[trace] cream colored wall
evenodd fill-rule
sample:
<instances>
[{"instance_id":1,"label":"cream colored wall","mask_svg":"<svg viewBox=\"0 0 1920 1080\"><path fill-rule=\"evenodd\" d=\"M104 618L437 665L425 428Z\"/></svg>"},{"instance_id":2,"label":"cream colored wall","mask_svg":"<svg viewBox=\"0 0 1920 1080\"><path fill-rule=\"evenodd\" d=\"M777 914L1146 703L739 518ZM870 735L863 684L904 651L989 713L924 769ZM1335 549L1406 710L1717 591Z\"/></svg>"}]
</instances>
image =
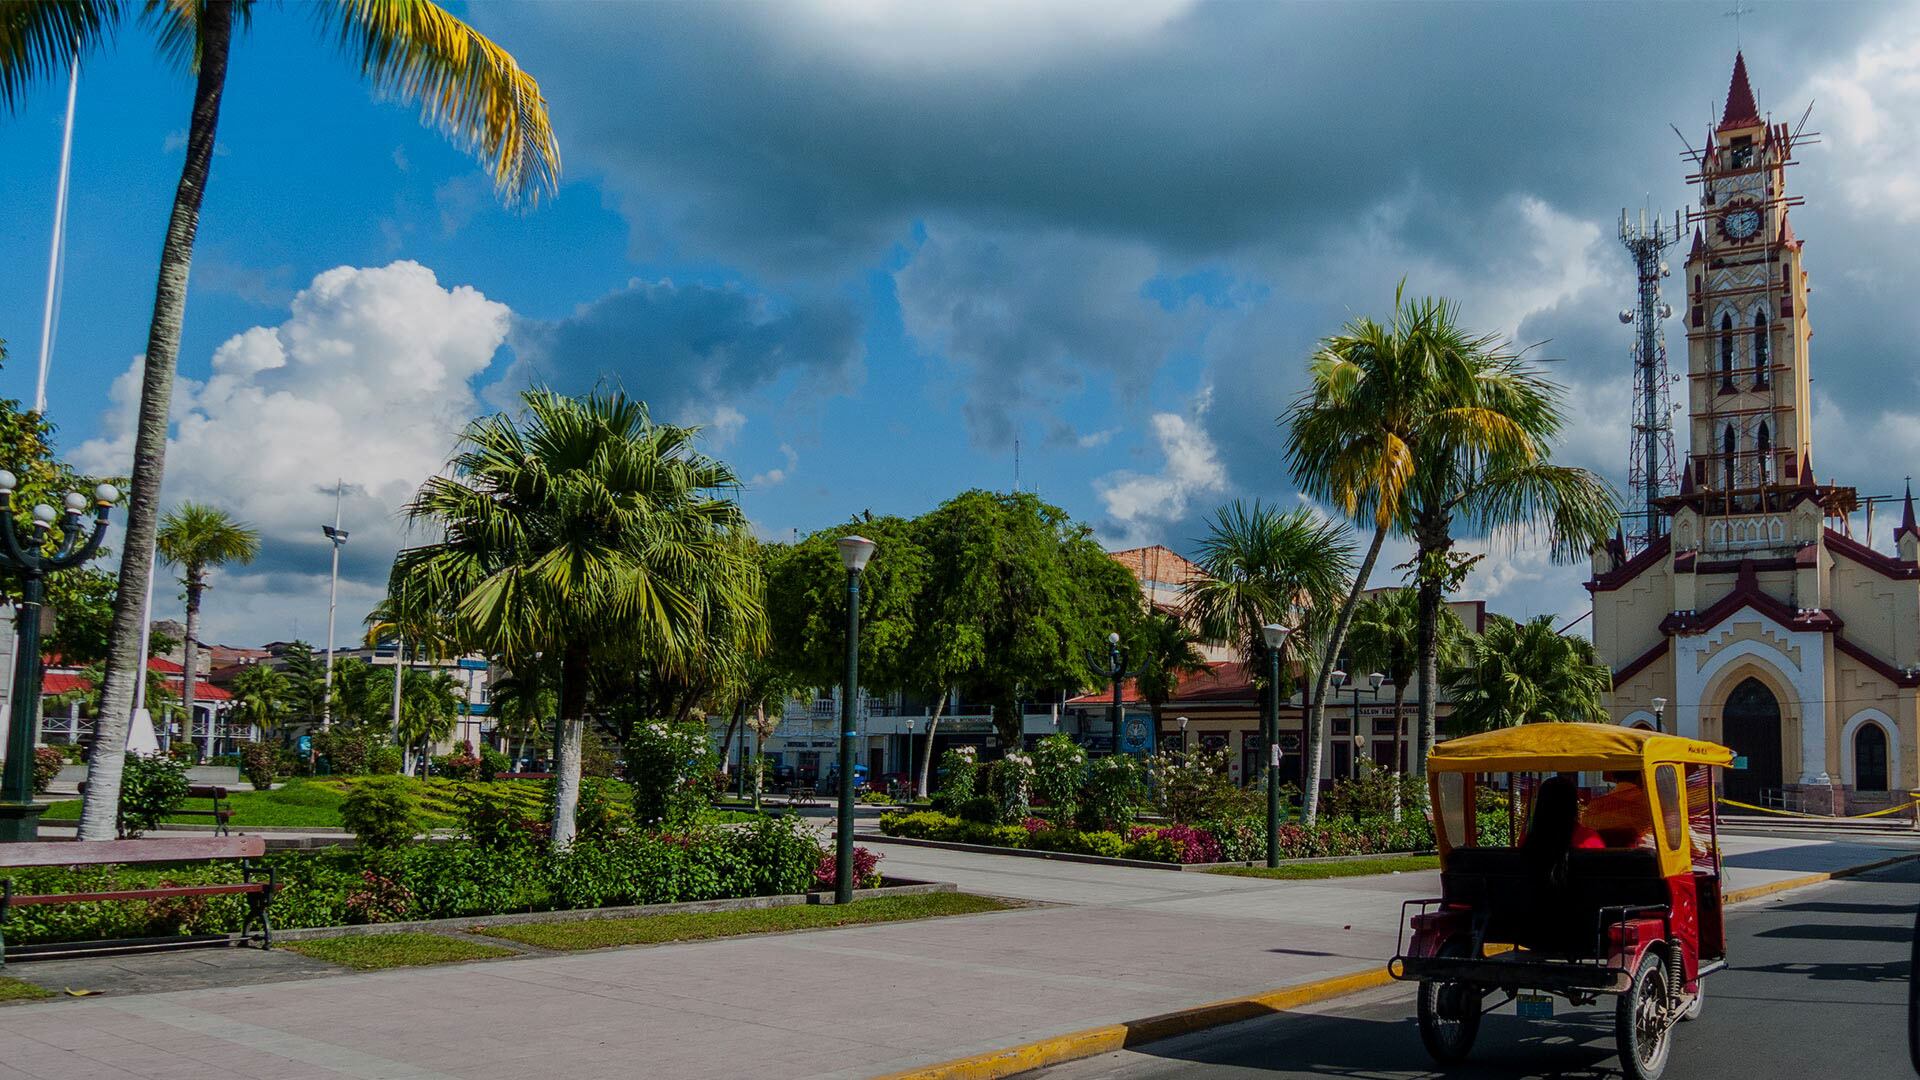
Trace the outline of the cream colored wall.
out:
<instances>
[{"instance_id":1,"label":"cream colored wall","mask_svg":"<svg viewBox=\"0 0 1920 1080\"><path fill-rule=\"evenodd\" d=\"M1892 719L1898 730L1890 763L1892 774L1889 779L1893 790L1902 791L1920 787L1920 759L1916 759L1916 735L1920 733L1920 700L1913 689L1896 687L1864 665L1836 649L1832 677L1829 717L1829 774L1837 780L1847 772L1844 756L1852 751L1843 735L1848 722L1863 710L1878 709Z\"/></svg>"},{"instance_id":2,"label":"cream colored wall","mask_svg":"<svg viewBox=\"0 0 1920 1080\"><path fill-rule=\"evenodd\" d=\"M1843 557L1832 558L1828 593L1832 609L1843 620L1846 638L1897 667L1920 659L1920 581L1890 579Z\"/></svg>"},{"instance_id":3,"label":"cream colored wall","mask_svg":"<svg viewBox=\"0 0 1920 1080\"><path fill-rule=\"evenodd\" d=\"M1657 696L1668 699L1667 722L1671 724L1674 713L1674 685L1673 658L1669 652L1617 686L1606 700L1611 720L1616 723L1624 723L1635 712L1652 710L1652 699Z\"/></svg>"},{"instance_id":4,"label":"cream colored wall","mask_svg":"<svg viewBox=\"0 0 1920 1080\"><path fill-rule=\"evenodd\" d=\"M1617 669L1635 660L1662 640L1660 623L1673 609L1671 560L1664 560L1619 589L1594 592L1593 641L1602 661Z\"/></svg>"}]
</instances>

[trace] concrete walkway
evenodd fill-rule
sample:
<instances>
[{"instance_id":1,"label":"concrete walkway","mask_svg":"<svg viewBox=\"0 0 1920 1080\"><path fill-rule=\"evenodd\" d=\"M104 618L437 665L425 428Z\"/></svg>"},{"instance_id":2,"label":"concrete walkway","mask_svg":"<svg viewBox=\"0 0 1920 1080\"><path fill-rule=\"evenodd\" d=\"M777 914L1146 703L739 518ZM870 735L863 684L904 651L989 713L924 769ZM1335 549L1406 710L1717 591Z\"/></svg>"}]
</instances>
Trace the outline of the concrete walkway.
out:
<instances>
[{"instance_id":1,"label":"concrete walkway","mask_svg":"<svg viewBox=\"0 0 1920 1080\"><path fill-rule=\"evenodd\" d=\"M1048 906L912 923L319 978L179 992L115 995L0 1008L0 1079L85 1080L92 1077L455 1077L478 1080L536 1077L862 1077L985 1051L1050 1035L1378 965L1393 951L1402 898L1434 895L1437 874L1424 873L1306 883L1119 868L897 846L886 849L888 873L955 881L961 888L1044 902ZM1914 845L1798 837L1729 840L1730 886L1744 887L1905 853Z\"/></svg>"}]
</instances>

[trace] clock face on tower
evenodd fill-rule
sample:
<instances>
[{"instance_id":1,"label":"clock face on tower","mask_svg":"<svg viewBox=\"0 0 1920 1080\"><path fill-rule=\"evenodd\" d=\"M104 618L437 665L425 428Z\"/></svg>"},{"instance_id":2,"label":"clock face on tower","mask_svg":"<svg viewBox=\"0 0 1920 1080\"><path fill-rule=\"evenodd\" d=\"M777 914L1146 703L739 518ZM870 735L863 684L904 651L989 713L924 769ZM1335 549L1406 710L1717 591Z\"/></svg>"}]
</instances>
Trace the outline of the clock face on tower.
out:
<instances>
[{"instance_id":1,"label":"clock face on tower","mask_svg":"<svg viewBox=\"0 0 1920 1080\"><path fill-rule=\"evenodd\" d=\"M1752 206L1737 206L1728 210L1721 219L1721 230L1727 238L1738 241L1744 241L1754 236L1759 230L1761 222L1760 212Z\"/></svg>"}]
</instances>

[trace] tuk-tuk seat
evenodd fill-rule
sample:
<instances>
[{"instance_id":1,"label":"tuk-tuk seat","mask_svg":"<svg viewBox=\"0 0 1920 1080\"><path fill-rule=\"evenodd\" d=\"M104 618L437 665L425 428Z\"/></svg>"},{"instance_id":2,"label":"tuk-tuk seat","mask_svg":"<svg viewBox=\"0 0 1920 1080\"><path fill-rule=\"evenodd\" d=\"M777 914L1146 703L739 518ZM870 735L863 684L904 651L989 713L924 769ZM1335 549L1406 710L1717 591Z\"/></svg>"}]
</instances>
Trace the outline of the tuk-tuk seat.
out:
<instances>
[{"instance_id":1,"label":"tuk-tuk seat","mask_svg":"<svg viewBox=\"0 0 1920 1080\"><path fill-rule=\"evenodd\" d=\"M1603 909L1666 905L1669 901L1668 885L1661 876L1657 853L1649 849L1615 850L1575 850L1568 854L1564 878L1557 880L1527 860L1524 852L1516 848L1455 848L1442 875L1442 893L1446 903L1471 907L1484 929L1484 941L1585 958L1596 958L1601 948L1600 916Z\"/></svg>"}]
</instances>

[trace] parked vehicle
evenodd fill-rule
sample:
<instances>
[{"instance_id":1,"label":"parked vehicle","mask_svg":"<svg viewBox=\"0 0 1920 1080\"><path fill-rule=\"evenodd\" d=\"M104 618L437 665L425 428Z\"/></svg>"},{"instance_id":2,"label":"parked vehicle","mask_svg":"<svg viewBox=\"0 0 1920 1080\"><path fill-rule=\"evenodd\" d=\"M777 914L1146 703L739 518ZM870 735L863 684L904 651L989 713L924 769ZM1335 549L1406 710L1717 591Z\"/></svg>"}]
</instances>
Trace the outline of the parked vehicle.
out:
<instances>
[{"instance_id":1,"label":"parked vehicle","mask_svg":"<svg viewBox=\"0 0 1920 1080\"><path fill-rule=\"evenodd\" d=\"M1581 1006L1616 995L1616 1041L1623 1071L1631 1080L1657 1080L1668 1061L1674 1024L1701 1015L1705 978L1727 966L1713 771L1733 762L1732 750L1716 744L1610 725L1543 722L1442 742L1429 755L1429 774L1442 872L1442 897L1408 902L1411 937L1388 965L1393 978L1418 982L1417 1011L1422 1040L1436 1061L1449 1066L1467 1058L1485 1012L1514 1000L1522 1017L1550 1017L1555 996ZM1505 775L1513 846L1483 846L1478 839L1477 787ZM1598 773L1607 788L1582 803L1576 777ZM1525 830L1519 829L1519 803L1531 795Z\"/></svg>"}]
</instances>

